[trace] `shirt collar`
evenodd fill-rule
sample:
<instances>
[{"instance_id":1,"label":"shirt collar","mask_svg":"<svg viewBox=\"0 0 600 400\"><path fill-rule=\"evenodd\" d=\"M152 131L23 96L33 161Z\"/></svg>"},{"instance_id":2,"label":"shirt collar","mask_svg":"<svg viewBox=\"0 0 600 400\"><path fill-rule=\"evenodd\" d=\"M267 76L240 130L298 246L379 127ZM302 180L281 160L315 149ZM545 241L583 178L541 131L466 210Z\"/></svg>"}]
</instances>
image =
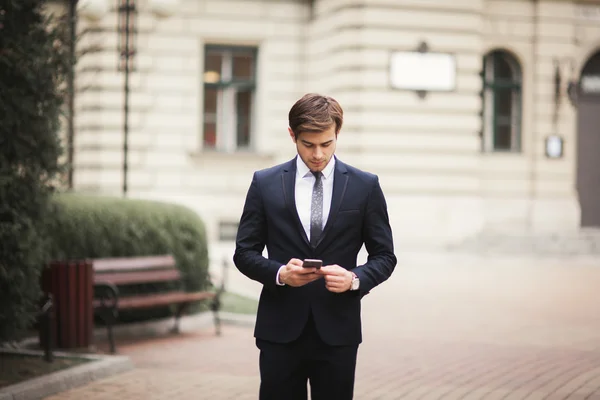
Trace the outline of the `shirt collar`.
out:
<instances>
[{"instance_id":1,"label":"shirt collar","mask_svg":"<svg viewBox=\"0 0 600 400\"><path fill-rule=\"evenodd\" d=\"M298 155L296 158L297 176L303 178L312 174L306 164L302 160ZM332 156L326 167L322 171L323 176L326 180L331 177L335 167L335 156Z\"/></svg>"}]
</instances>

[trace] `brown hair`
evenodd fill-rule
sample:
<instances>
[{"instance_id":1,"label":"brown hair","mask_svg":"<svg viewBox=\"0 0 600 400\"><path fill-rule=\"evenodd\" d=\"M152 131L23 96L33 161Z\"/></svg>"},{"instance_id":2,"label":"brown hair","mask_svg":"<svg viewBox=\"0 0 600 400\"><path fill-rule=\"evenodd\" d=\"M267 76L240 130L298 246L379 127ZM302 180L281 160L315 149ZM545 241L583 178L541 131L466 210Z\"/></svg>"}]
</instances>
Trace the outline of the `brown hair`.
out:
<instances>
[{"instance_id":1,"label":"brown hair","mask_svg":"<svg viewBox=\"0 0 600 400\"><path fill-rule=\"evenodd\" d=\"M303 132L321 132L327 130L335 123L336 136L339 132L343 123L343 111L339 103L333 98L314 93L307 93L293 105L289 112L289 126L296 137Z\"/></svg>"}]
</instances>

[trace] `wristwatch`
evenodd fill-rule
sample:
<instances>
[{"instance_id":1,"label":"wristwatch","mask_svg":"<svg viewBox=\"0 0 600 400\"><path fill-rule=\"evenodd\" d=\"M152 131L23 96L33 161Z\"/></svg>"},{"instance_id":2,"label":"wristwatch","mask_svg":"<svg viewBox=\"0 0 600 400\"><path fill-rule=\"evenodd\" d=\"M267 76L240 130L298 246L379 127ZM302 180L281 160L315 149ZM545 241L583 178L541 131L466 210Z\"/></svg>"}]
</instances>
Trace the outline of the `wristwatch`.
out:
<instances>
[{"instance_id":1,"label":"wristwatch","mask_svg":"<svg viewBox=\"0 0 600 400\"><path fill-rule=\"evenodd\" d=\"M353 291L355 291L359 289L360 285L360 281L356 274L352 272L351 272L353 276L351 282L350 290Z\"/></svg>"}]
</instances>

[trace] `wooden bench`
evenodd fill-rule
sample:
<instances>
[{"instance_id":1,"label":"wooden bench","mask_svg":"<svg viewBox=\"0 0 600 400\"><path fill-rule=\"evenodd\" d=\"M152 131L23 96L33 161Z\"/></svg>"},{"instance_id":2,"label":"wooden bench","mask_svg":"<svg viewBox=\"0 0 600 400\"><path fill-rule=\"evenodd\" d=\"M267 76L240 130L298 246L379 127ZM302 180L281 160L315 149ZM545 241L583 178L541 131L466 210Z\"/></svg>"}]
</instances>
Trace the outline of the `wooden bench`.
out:
<instances>
[{"instance_id":1,"label":"wooden bench","mask_svg":"<svg viewBox=\"0 0 600 400\"><path fill-rule=\"evenodd\" d=\"M218 313L220 306L220 296L224 289L223 284L217 292L200 291L194 292L185 292L182 286L181 274L176 265L174 257L170 255L157 256L93 259L94 281L94 299L93 303L94 311L106 324L111 353L116 352L112 328L118 318L119 311L152 308L163 306L176 305L174 332L179 332L179 324L180 318L190 303L201 300L212 299L211 305L217 335L220 335L220 319ZM158 293L127 295L120 295L119 288L126 285L147 284L152 283L173 283L176 289Z\"/></svg>"}]
</instances>

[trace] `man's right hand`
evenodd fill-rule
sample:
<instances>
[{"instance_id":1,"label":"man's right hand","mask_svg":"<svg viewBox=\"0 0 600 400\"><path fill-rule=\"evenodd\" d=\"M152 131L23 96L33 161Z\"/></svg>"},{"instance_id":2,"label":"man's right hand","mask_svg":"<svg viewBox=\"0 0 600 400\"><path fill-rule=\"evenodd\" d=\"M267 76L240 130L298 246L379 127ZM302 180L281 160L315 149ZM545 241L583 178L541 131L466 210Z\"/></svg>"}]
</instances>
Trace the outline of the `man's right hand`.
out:
<instances>
[{"instance_id":1,"label":"man's right hand","mask_svg":"<svg viewBox=\"0 0 600 400\"><path fill-rule=\"evenodd\" d=\"M294 258L293 258L280 270L279 279L280 282L293 287L299 287L316 280L322 278L322 276L316 273L316 268L306 268L302 267L304 261Z\"/></svg>"}]
</instances>

